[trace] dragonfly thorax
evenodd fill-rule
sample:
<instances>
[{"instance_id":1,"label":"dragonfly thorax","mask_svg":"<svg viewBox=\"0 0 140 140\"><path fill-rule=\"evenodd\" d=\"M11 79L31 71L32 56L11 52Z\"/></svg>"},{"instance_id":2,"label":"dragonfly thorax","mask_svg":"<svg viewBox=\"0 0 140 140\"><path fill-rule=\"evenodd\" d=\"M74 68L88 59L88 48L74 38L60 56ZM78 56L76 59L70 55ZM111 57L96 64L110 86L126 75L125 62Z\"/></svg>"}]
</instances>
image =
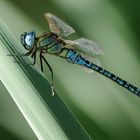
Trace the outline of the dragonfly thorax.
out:
<instances>
[{"instance_id":1,"label":"dragonfly thorax","mask_svg":"<svg viewBox=\"0 0 140 140\"><path fill-rule=\"evenodd\" d=\"M56 54L54 53L59 53L60 52L62 48L63 42L57 35L51 32L50 33L46 33L45 35L45 33L41 36L40 37L37 42L37 44L38 48L47 52L47 53Z\"/></svg>"}]
</instances>

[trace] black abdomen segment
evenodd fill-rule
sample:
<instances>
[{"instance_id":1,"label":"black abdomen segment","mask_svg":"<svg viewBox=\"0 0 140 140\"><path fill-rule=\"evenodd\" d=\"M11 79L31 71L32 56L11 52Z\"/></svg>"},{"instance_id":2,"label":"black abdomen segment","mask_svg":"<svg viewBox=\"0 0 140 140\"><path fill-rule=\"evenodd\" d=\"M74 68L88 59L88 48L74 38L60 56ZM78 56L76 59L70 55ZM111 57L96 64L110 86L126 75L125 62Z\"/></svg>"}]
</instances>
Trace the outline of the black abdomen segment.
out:
<instances>
[{"instance_id":1,"label":"black abdomen segment","mask_svg":"<svg viewBox=\"0 0 140 140\"><path fill-rule=\"evenodd\" d=\"M75 64L81 65L93 70L101 74L110 79L119 85L125 88L131 92L139 96L140 96L140 89L136 87L124 80L112 73L111 73L108 71L100 67L93 63L92 63L84 58L77 52L71 49L69 49L65 57L68 62Z\"/></svg>"}]
</instances>

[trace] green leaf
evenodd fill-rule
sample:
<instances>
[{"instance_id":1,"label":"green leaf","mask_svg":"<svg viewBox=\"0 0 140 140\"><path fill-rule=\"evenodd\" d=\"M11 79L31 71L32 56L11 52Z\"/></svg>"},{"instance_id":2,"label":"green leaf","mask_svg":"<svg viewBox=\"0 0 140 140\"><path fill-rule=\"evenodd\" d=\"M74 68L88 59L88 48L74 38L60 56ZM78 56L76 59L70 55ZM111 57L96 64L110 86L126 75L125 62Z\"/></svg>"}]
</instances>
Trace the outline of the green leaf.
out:
<instances>
[{"instance_id":1,"label":"green leaf","mask_svg":"<svg viewBox=\"0 0 140 140\"><path fill-rule=\"evenodd\" d=\"M25 57L19 57L15 56L13 58L6 55L10 53L13 54L22 50L19 48L22 47L20 43L11 32L2 20L0 22L0 64L1 62L0 69L0 78L2 82L15 102L18 107L33 130L38 139L56 139L60 140L71 139L91 139L86 132L76 119L68 108L63 102L58 93L53 97L51 95L51 88L49 83L45 77L45 75L40 72L37 68L20 64L18 63L14 63L14 60L24 62L31 62Z\"/></svg>"}]
</instances>

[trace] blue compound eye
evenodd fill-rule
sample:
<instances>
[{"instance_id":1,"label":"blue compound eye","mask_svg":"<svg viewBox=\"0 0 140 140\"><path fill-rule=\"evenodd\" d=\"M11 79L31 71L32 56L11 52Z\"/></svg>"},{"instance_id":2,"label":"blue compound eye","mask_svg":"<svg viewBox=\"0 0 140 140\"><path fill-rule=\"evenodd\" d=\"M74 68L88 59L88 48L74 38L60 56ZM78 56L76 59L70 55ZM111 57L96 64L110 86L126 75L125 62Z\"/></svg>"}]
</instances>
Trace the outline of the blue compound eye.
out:
<instances>
[{"instance_id":1,"label":"blue compound eye","mask_svg":"<svg viewBox=\"0 0 140 140\"><path fill-rule=\"evenodd\" d=\"M36 35L36 33L34 32L25 32L25 33L21 35L21 42L25 49L29 50L33 47Z\"/></svg>"}]
</instances>

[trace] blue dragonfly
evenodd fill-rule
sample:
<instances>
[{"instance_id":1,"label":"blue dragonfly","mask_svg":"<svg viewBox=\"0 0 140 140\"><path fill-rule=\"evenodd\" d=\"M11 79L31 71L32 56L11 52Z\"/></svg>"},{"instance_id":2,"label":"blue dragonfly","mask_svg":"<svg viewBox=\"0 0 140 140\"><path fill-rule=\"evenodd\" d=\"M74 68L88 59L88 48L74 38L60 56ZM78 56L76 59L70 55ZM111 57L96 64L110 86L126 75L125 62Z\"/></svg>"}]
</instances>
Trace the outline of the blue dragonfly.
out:
<instances>
[{"instance_id":1,"label":"blue dragonfly","mask_svg":"<svg viewBox=\"0 0 140 140\"><path fill-rule=\"evenodd\" d=\"M37 36L36 32L32 31L30 32L26 32L21 35L21 42L24 47L28 51L26 54L18 53L14 55L27 56L31 56L33 59L33 63L29 64L30 65L34 65L36 62L36 52L39 51L39 56L40 60L41 70L43 73L43 61L46 63L51 73L52 80L51 85L52 91L52 95L54 95L53 73L53 71L50 65L44 56L45 53L58 56L65 59L68 62L72 64L76 64L99 73L110 79L119 85L125 88L136 95L140 96L140 89L124 80L112 73L106 70L99 66L99 61L97 61L96 56L100 55L98 54L103 54L103 50L94 42L86 38L81 38L74 40L69 40L65 38L76 31L70 26L56 16L50 13L45 13L44 15L49 25L50 31L51 32L45 32ZM19 61L18 61L17 63L24 63Z\"/></svg>"}]
</instances>

